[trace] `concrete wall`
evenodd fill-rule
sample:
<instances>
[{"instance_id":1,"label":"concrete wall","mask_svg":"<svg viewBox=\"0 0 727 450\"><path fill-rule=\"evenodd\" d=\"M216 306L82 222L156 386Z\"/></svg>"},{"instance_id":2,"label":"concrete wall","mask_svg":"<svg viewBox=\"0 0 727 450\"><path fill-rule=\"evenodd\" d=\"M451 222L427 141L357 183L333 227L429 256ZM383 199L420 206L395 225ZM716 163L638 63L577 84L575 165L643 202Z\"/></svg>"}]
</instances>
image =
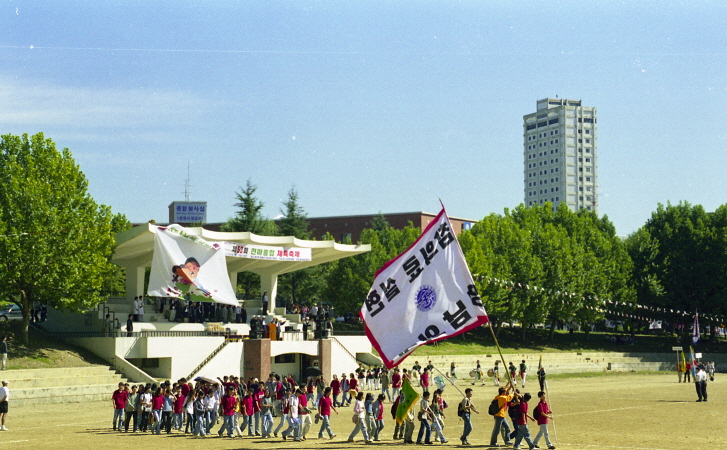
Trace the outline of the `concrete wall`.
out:
<instances>
[{"instance_id":1,"label":"concrete wall","mask_svg":"<svg viewBox=\"0 0 727 450\"><path fill-rule=\"evenodd\" d=\"M312 341L271 341L271 357L289 353L301 353L313 356L317 356L319 352L319 345L317 340Z\"/></svg>"},{"instance_id":2,"label":"concrete wall","mask_svg":"<svg viewBox=\"0 0 727 450\"><path fill-rule=\"evenodd\" d=\"M245 376L244 367L244 346L243 342L229 342L216 356L201 369L199 375L214 377L222 377L226 375ZM190 375L188 373L184 376Z\"/></svg>"},{"instance_id":3,"label":"concrete wall","mask_svg":"<svg viewBox=\"0 0 727 450\"><path fill-rule=\"evenodd\" d=\"M358 366L355 356L356 352L371 351L371 345L366 336L358 336L350 337L346 337L338 337L332 339L331 352L331 374L336 372L339 376L343 373L349 374L355 371ZM356 341L362 339L368 343L368 350L362 350L366 346ZM347 350L342 346L350 344L354 347ZM331 379L329 374L327 379Z\"/></svg>"}]
</instances>

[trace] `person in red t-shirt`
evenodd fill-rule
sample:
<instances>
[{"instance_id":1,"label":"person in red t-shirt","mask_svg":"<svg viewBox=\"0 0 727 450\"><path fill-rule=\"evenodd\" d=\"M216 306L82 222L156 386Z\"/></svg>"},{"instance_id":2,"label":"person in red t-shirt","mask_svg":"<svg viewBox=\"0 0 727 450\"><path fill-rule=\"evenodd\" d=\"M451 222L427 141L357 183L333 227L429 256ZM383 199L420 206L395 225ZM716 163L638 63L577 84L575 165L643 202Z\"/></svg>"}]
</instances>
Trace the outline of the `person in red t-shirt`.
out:
<instances>
[{"instance_id":1,"label":"person in red t-shirt","mask_svg":"<svg viewBox=\"0 0 727 450\"><path fill-rule=\"evenodd\" d=\"M349 378L348 389L347 397L346 404L350 404L352 399L353 399L357 396L358 392L358 381L353 373L351 373Z\"/></svg>"},{"instance_id":2,"label":"person in red t-shirt","mask_svg":"<svg viewBox=\"0 0 727 450\"><path fill-rule=\"evenodd\" d=\"M429 392L429 371L425 368L420 376L420 385L422 388L424 393L425 392Z\"/></svg>"},{"instance_id":3,"label":"person in red t-shirt","mask_svg":"<svg viewBox=\"0 0 727 450\"><path fill-rule=\"evenodd\" d=\"M161 418L162 414L162 409L164 402L164 393L161 387L155 391L151 401L152 407L152 414L155 422L152 427L152 434L161 434L161 426L162 422Z\"/></svg>"},{"instance_id":4,"label":"person in red t-shirt","mask_svg":"<svg viewBox=\"0 0 727 450\"><path fill-rule=\"evenodd\" d=\"M173 427L177 429L178 431L182 431L182 427L184 423L184 407L186 396L182 394L182 386L177 386L175 390L174 397L175 397L173 405Z\"/></svg>"},{"instance_id":5,"label":"person in red t-shirt","mask_svg":"<svg viewBox=\"0 0 727 450\"><path fill-rule=\"evenodd\" d=\"M393 373L391 377L392 397L394 399L398 399L401 387L402 379L398 368L395 368Z\"/></svg>"},{"instance_id":6,"label":"person in red t-shirt","mask_svg":"<svg viewBox=\"0 0 727 450\"><path fill-rule=\"evenodd\" d=\"M245 395L241 400L241 404L243 411L241 415L243 418L243 425L240 427L243 432L246 426L248 429L248 436L254 436L254 426L253 422L254 416L254 401L253 394L252 390L248 389Z\"/></svg>"},{"instance_id":7,"label":"person in red t-shirt","mask_svg":"<svg viewBox=\"0 0 727 450\"><path fill-rule=\"evenodd\" d=\"M312 423L307 405L308 405L308 399L305 393L301 392L298 396L299 406L299 418L301 425L300 431L300 435L301 440L306 440L306 435L312 425Z\"/></svg>"},{"instance_id":8,"label":"person in red t-shirt","mask_svg":"<svg viewBox=\"0 0 727 450\"><path fill-rule=\"evenodd\" d=\"M235 407L237 403L237 398L235 395L235 388L232 386L228 386L225 394L221 399L220 403L223 413L223 424L218 433L220 437L221 437L226 429L229 438L234 438L234 433L235 427L234 423L235 411Z\"/></svg>"},{"instance_id":9,"label":"person in red t-shirt","mask_svg":"<svg viewBox=\"0 0 727 450\"><path fill-rule=\"evenodd\" d=\"M331 398L331 394L332 390L330 386L325 388L323 396L319 402L319 417L322 422L321 427L318 434L318 438L323 438L324 435L324 431L328 433L330 439L336 436L331 430L330 425L330 421L331 409L338 414L334 403Z\"/></svg>"},{"instance_id":10,"label":"person in red t-shirt","mask_svg":"<svg viewBox=\"0 0 727 450\"><path fill-rule=\"evenodd\" d=\"M386 398L385 394L379 394L376 400L373 405L374 422L373 437L373 441L379 441L379 433L383 430L384 426L384 401Z\"/></svg>"},{"instance_id":11,"label":"person in red t-shirt","mask_svg":"<svg viewBox=\"0 0 727 450\"><path fill-rule=\"evenodd\" d=\"M332 402L333 406L339 406L338 399L339 394L340 396L341 389L341 385L337 375L333 373L333 378L330 384L331 392L333 397Z\"/></svg>"},{"instance_id":12,"label":"person in red t-shirt","mask_svg":"<svg viewBox=\"0 0 727 450\"><path fill-rule=\"evenodd\" d=\"M259 383L255 383L253 390L253 406L254 428L254 436L261 436L261 428L260 428L262 420L262 400L265 396L264 391Z\"/></svg>"},{"instance_id":13,"label":"person in red t-shirt","mask_svg":"<svg viewBox=\"0 0 727 450\"><path fill-rule=\"evenodd\" d=\"M524 439L531 449L535 446L530 437L528 426L528 420L536 420L528 414L528 402L532 397L530 393L525 393L519 406L519 412L517 420L517 436L515 440L513 448L519 450L521 441Z\"/></svg>"},{"instance_id":14,"label":"person in red t-shirt","mask_svg":"<svg viewBox=\"0 0 727 450\"><path fill-rule=\"evenodd\" d=\"M120 382L117 390L112 393L112 404L114 408L114 413L112 425L114 431L122 431L124 420L124 411L125 411L128 398L128 392L125 388L124 383Z\"/></svg>"},{"instance_id":15,"label":"person in red t-shirt","mask_svg":"<svg viewBox=\"0 0 727 450\"><path fill-rule=\"evenodd\" d=\"M549 439L548 428L548 419L552 417L552 413L546 400L545 392L541 391L538 392L539 402L536 406L533 414L536 419L539 426L539 431L533 442L536 446L541 436L544 436L548 449L555 449L555 447Z\"/></svg>"}]
</instances>

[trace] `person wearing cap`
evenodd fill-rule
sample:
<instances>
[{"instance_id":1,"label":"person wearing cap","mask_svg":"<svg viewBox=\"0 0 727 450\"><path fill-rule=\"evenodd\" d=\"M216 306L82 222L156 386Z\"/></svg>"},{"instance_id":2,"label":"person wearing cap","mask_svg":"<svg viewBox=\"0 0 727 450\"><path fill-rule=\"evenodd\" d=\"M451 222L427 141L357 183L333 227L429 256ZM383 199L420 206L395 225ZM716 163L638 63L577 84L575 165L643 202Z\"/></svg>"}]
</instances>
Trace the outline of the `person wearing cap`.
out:
<instances>
[{"instance_id":1,"label":"person wearing cap","mask_svg":"<svg viewBox=\"0 0 727 450\"><path fill-rule=\"evenodd\" d=\"M5 425L6 421L6 417L8 412L9 388L8 386L9 382L6 380L2 380L2 386L0 389L0 431L9 431Z\"/></svg>"}]
</instances>

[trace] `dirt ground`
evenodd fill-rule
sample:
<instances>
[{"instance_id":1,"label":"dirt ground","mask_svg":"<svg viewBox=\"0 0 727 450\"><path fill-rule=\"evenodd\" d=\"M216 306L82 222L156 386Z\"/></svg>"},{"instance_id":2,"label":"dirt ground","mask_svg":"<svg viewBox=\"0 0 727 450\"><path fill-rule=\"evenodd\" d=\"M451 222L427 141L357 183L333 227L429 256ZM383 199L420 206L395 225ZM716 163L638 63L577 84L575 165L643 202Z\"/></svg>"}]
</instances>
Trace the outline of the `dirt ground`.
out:
<instances>
[{"instance_id":1,"label":"dirt ground","mask_svg":"<svg viewBox=\"0 0 727 450\"><path fill-rule=\"evenodd\" d=\"M551 407L555 413L555 429L550 428L551 439L562 449L692 450L696 448L726 449L727 421L723 419L727 392L727 378L719 378L708 386L709 402L697 404L694 384L678 384L675 374L624 374L619 376L551 380L549 384ZM338 435L332 440L316 438L318 429L314 424L306 442L297 443L280 439L241 438L233 440L215 437L196 438L178 433L157 435L116 433L111 430L112 406L110 401L102 402L16 407L11 406L6 425L10 431L0 433L0 444L7 449L80 449L178 448L241 449L297 448L302 449L338 449L364 446L360 434L353 445L346 440L353 427L350 420L351 408L340 408L341 415L332 417L332 430ZM487 406L497 391L489 382L485 387L475 386L474 402L482 414L473 415L474 430L469 439L473 448L487 448L494 419L486 413ZM460 447L458 438L462 430L462 423L456 415L456 404L460 395L451 385L445 389L445 397L450 404L444 432L449 442L446 446ZM389 448L411 447L392 440L393 420L387 414L381 442L373 444ZM531 380L523 392L538 393L537 380ZM531 435L535 435L538 426L530 425ZM471 385L460 382L459 388L463 390ZM545 443L541 439L540 448L546 448Z\"/></svg>"}]
</instances>

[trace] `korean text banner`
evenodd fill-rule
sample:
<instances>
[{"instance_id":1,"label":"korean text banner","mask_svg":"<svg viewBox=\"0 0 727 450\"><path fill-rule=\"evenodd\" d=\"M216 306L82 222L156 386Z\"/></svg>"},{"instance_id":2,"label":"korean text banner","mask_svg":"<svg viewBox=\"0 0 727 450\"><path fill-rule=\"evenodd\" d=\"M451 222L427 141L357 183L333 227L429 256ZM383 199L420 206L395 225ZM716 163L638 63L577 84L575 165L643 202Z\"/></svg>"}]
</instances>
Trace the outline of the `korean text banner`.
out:
<instances>
[{"instance_id":1,"label":"korean text banner","mask_svg":"<svg viewBox=\"0 0 727 450\"><path fill-rule=\"evenodd\" d=\"M416 242L406 251L382 267L377 273L372 287L368 294L360 313L365 325L365 331L387 367L391 368L399 364L417 347L426 343L451 337L488 322L488 318L448 218L443 208L436 218L430 223Z\"/></svg>"},{"instance_id":2,"label":"korean text banner","mask_svg":"<svg viewBox=\"0 0 727 450\"><path fill-rule=\"evenodd\" d=\"M226 256L266 260L287 261L312 261L312 250L309 248L285 247L266 246L246 244L240 244L228 242L221 243Z\"/></svg>"},{"instance_id":3,"label":"korean text banner","mask_svg":"<svg viewBox=\"0 0 727 450\"><path fill-rule=\"evenodd\" d=\"M154 251L147 295L151 296L184 298L191 301L214 302L238 306L238 303L231 285L226 265L225 254L218 243L211 244L195 235L186 233L184 228L177 225L166 227L156 227Z\"/></svg>"}]
</instances>

